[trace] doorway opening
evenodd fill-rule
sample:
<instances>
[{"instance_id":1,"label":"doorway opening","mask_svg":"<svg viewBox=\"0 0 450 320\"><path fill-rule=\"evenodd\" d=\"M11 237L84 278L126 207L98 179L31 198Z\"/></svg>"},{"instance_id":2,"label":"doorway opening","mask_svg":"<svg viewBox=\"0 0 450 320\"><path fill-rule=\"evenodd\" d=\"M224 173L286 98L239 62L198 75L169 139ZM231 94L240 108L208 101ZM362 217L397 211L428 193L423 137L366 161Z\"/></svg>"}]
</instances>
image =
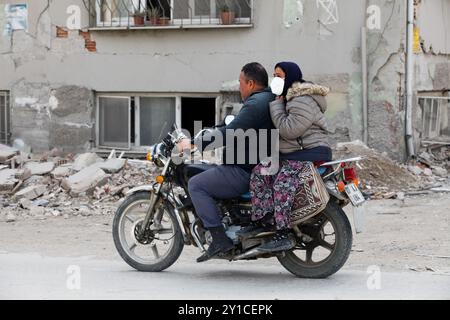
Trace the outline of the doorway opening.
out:
<instances>
[{"instance_id":1,"label":"doorway opening","mask_svg":"<svg viewBox=\"0 0 450 320\"><path fill-rule=\"evenodd\" d=\"M182 128L190 132L192 137L199 132L194 132L194 121L202 121L202 127L212 127L216 125L216 98L182 98L181 102L182 108L181 117L182 121L181 122Z\"/></svg>"}]
</instances>

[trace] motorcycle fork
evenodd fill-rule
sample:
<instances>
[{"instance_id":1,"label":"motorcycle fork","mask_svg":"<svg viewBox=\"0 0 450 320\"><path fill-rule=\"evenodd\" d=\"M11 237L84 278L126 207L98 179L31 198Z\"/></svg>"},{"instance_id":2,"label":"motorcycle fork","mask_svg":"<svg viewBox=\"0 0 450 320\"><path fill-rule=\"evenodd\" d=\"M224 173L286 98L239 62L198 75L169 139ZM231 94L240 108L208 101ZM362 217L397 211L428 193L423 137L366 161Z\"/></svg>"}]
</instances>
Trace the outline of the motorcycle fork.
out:
<instances>
[{"instance_id":1,"label":"motorcycle fork","mask_svg":"<svg viewBox=\"0 0 450 320\"><path fill-rule=\"evenodd\" d=\"M150 204L143 222L140 231L143 232L148 229L154 217L155 209L157 207L159 207L161 198L161 190L164 184L164 180L163 182L158 184L154 192L151 192L150 199ZM162 172L161 176L165 178L171 162L171 158L170 160L169 158Z\"/></svg>"}]
</instances>

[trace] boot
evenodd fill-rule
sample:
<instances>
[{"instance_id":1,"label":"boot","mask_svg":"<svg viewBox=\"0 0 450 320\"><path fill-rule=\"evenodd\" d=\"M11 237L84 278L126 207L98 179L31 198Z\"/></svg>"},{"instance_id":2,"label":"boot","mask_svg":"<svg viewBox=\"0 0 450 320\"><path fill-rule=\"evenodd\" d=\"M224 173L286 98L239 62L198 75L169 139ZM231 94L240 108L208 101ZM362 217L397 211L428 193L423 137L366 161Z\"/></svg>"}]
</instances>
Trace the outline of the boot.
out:
<instances>
[{"instance_id":1,"label":"boot","mask_svg":"<svg viewBox=\"0 0 450 320\"><path fill-rule=\"evenodd\" d=\"M234 248L234 245L231 239L226 235L224 227L220 226L207 229L210 231L213 240L211 244L203 255L197 258L197 262L203 262L208 260L220 254L223 254L228 252Z\"/></svg>"},{"instance_id":2,"label":"boot","mask_svg":"<svg viewBox=\"0 0 450 320\"><path fill-rule=\"evenodd\" d=\"M258 250L262 252L272 252L285 251L290 250L295 247L296 243L295 239L290 230L287 229L279 231L267 242L258 247Z\"/></svg>"}]
</instances>

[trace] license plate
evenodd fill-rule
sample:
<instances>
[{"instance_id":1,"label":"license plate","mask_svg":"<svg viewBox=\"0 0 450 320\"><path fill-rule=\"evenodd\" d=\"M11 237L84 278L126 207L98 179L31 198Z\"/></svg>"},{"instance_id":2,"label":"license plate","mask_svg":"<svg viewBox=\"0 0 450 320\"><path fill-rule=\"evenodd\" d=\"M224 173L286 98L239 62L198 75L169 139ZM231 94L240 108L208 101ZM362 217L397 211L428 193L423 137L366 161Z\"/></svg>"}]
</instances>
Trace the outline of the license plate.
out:
<instances>
[{"instance_id":1,"label":"license plate","mask_svg":"<svg viewBox=\"0 0 450 320\"><path fill-rule=\"evenodd\" d=\"M358 206L365 202L365 198L364 197L358 188L354 183L352 183L347 185L346 184L345 190L350 200L354 206Z\"/></svg>"}]
</instances>

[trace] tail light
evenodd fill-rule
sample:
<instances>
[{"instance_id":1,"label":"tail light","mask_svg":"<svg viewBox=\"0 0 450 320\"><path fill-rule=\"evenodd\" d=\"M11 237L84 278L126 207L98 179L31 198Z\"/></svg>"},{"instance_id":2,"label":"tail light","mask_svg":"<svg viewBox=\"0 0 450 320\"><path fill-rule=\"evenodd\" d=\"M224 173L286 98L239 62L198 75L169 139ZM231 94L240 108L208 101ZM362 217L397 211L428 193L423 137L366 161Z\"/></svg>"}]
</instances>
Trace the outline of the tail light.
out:
<instances>
[{"instance_id":1,"label":"tail light","mask_svg":"<svg viewBox=\"0 0 450 320\"><path fill-rule=\"evenodd\" d=\"M355 168L345 168L344 171L344 180L348 183L353 183L357 186L359 186L359 179L357 178L357 174Z\"/></svg>"}]
</instances>

